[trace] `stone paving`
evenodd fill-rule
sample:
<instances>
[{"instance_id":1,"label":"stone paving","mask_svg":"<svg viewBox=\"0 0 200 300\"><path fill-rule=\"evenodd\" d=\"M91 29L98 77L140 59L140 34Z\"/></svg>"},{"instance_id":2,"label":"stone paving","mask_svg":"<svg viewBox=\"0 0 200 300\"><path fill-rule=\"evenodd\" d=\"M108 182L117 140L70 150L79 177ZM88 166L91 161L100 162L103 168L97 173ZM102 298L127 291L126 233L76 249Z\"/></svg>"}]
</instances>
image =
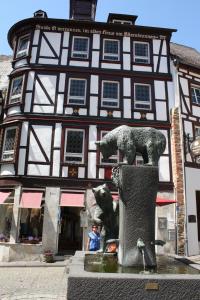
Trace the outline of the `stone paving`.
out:
<instances>
[{"instance_id":1,"label":"stone paving","mask_svg":"<svg viewBox=\"0 0 200 300\"><path fill-rule=\"evenodd\" d=\"M13 267L0 267L0 300L18 300L22 299L24 300L29 299L37 300L41 299L56 300L66 300L67 288L67 266L55 266L54 267L44 266L33 266L21 267L17 266Z\"/></svg>"}]
</instances>

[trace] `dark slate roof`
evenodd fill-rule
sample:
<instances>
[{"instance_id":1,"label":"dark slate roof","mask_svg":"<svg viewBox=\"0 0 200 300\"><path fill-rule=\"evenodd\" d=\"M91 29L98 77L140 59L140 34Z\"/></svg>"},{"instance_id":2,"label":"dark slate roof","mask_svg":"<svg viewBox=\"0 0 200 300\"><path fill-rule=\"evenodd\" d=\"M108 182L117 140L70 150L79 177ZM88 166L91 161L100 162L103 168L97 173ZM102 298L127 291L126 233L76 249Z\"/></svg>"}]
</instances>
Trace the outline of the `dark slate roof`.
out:
<instances>
[{"instance_id":1,"label":"dark slate roof","mask_svg":"<svg viewBox=\"0 0 200 300\"><path fill-rule=\"evenodd\" d=\"M174 43L170 43L170 51L171 55L176 57L178 61L178 62L195 67L196 68L200 68L200 51L199 53L196 49L187 46Z\"/></svg>"}]
</instances>

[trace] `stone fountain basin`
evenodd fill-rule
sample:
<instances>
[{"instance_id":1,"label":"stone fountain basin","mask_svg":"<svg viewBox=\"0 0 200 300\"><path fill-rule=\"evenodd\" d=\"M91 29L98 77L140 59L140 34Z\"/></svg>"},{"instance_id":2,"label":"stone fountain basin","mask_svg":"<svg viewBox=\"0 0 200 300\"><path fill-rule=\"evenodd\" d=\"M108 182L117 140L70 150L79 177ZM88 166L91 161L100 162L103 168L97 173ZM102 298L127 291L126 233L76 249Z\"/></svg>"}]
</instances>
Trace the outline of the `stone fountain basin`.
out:
<instances>
[{"instance_id":1,"label":"stone fountain basin","mask_svg":"<svg viewBox=\"0 0 200 300\"><path fill-rule=\"evenodd\" d=\"M152 274L148 275L144 274L116 273L100 273L88 272L84 270L85 252L83 251L77 251L70 261L69 268L68 286L67 299L70 300L113 300L127 300L138 299L136 300L163 299L177 300L180 299L188 300L195 299L200 299L200 275L182 274Z\"/></svg>"}]
</instances>

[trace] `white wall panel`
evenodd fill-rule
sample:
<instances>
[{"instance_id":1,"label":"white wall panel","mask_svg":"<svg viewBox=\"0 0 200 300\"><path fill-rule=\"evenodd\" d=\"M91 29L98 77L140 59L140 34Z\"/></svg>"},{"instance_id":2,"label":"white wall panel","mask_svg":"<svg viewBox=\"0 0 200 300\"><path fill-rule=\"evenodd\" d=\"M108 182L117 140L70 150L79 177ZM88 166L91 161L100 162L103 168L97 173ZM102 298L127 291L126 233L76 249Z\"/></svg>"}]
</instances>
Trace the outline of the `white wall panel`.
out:
<instances>
[{"instance_id":1,"label":"white wall panel","mask_svg":"<svg viewBox=\"0 0 200 300\"><path fill-rule=\"evenodd\" d=\"M104 168L99 168L99 179L104 179L105 177L105 172Z\"/></svg>"},{"instance_id":2,"label":"white wall panel","mask_svg":"<svg viewBox=\"0 0 200 300\"><path fill-rule=\"evenodd\" d=\"M123 78L123 96L128 97L132 96L131 95L131 79L129 78Z\"/></svg>"},{"instance_id":3,"label":"white wall panel","mask_svg":"<svg viewBox=\"0 0 200 300\"><path fill-rule=\"evenodd\" d=\"M168 57L161 57L160 62L159 72L164 73L168 73L167 58Z\"/></svg>"},{"instance_id":4,"label":"white wall panel","mask_svg":"<svg viewBox=\"0 0 200 300\"><path fill-rule=\"evenodd\" d=\"M35 30L34 32L33 45L38 45L39 38L40 32L40 30Z\"/></svg>"},{"instance_id":5,"label":"white wall panel","mask_svg":"<svg viewBox=\"0 0 200 300\"><path fill-rule=\"evenodd\" d=\"M167 49L166 44L166 40L163 40L162 54L163 55L167 55Z\"/></svg>"},{"instance_id":6,"label":"white wall panel","mask_svg":"<svg viewBox=\"0 0 200 300\"><path fill-rule=\"evenodd\" d=\"M14 165L12 164L2 164L1 167L0 175L3 176L15 175Z\"/></svg>"},{"instance_id":7,"label":"white wall panel","mask_svg":"<svg viewBox=\"0 0 200 300\"><path fill-rule=\"evenodd\" d=\"M26 93L25 97L25 101L24 112L30 112L32 99L32 93Z\"/></svg>"},{"instance_id":8,"label":"white wall panel","mask_svg":"<svg viewBox=\"0 0 200 300\"><path fill-rule=\"evenodd\" d=\"M78 170L78 178L85 178L85 168L83 167L79 167Z\"/></svg>"},{"instance_id":9,"label":"white wall panel","mask_svg":"<svg viewBox=\"0 0 200 300\"><path fill-rule=\"evenodd\" d=\"M54 147L60 148L61 146L61 139L62 129L62 125L61 123L57 123L55 126L54 137Z\"/></svg>"},{"instance_id":10,"label":"white wall panel","mask_svg":"<svg viewBox=\"0 0 200 300\"><path fill-rule=\"evenodd\" d=\"M173 108L175 105L175 98L174 83L172 82L167 82L168 92L168 97L169 109Z\"/></svg>"},{"instance_id":11,"label":"white wall panel","mask_svg":"<svg viewBox=\"0 0 200 300\"><path fill-rule=\"evenodd\" d=\"M99 54L100 56L99 51L92 51L92 67L95 68L99 68Z\"/></svg>"},{"instance_id":12,"label":"white wall panel","mask_svg":"<svg viewBox=\"0 0 200 300\"><path fill-rule=\"evenodd\" d=\"M7 115L21 114L21 107L17 106L12 106L14 107L10 107L7 112Z\"/></svg>"},{"instance_id":13,"label":"white wall panel","mask_svg":"<svg viewBox=\"0 0 200 300\"><path fill-rule=\"evenodd\" d=\"M95 180L96 176L96 153L92 152L93 153L88 153L88 178L94 178Z\"/></svg>"},{"instance_id":14,"label":"white wall panel","mask_svg":"<svg viewBox=\"0 0 200 300\"><path fill-rule=\"evenodd\" d=\"M166 102L162 102L156 101L156 118L157 120L166 121L167 119L167 111Z\"/></svg>"},{"instance_id":15,"label":"white wall panel","mask_svg":"<svg viewBox=\"0 0 200 300\"><path fill-rule=\"evenodd\" d=\"M24 175L25 162L26 156L26 149L20 149L19 152L18 167L18 175Z\"/></svg>"},{"instance_id":16,"label":"white wall panel","mask_svg":"<svg viewBox=\"0 0 200 300\"><path fill-rule=\"evenodd\" d=\"M39 78L41 82L48 94L52 101L55 102L56 89L57 77L58 76L52 75L39 75ZM41 104L50 104L50 102L46 95L45 94L41 86L38 81L36 81L35 86L35 92L34 99L34 103Z\"/></svg>"},{"instance_id":17,"label":"white wall panel","mask_svg":"<svg viewBox=\"0 0 200 300\"><path fill-rule=\"evenodd\" d=\"M131 118L131 99L124 99L123 102L123 108L124 118Z\"/></svg>"},{"instance_id":18,"label":"white wall panel","mask_svg":"<svg viewBox=\"0 0 200 300\"><path fill-rule=\"evenodd\" d=\"M57 104L56 113L59 114L63 114L63 110L64 100L64 94L58 94L57 100Z\"/></svg>"},{"instance_id":19,"label":"white wall panel","mask_svg":"<svg viewBox=\"0 0 200 300\"><path fill-rule=\"evenodd\" d=\"M192 114L195 116L200 117L200 107L196 106L192 106Z\"/></svg>"},{"instance_id":20,"label":"white wall panel","mask_svg":"<svg viewBox=\"0 0 200 300\"><path fill-rule=\"evenodd\" d=\"M183 93L185 96L189 96L189 95L188 80L184 78L180 77L180 81L183 92Z\"/></svg>"},{"instance_id":21,"label":"white wall panel","mask_svg":"<svg viewBox=\"0 0 200 300\"><path fill-rule=\"evenodd\" d=\"M27 146L28 129L29 124L28 122L23 122L21 132L20 146Z\"/></svg>"},{"instance_id":22,"label":"white wall panel","mask_svg":"<svg viewBox=\"0 0 200 300\"><path fill-rule=\"evenodd\" d=\"M97 139L97 129L96 125L90 125L89 128L89 142L88 149L91 150L96 150L96 146L95 143Z\"/></svg>"},{"instance_id":23,"label":"white wall panel","mask_svg":"<svg viewBox=\"0 0 200 300\"><path fill-rule=\"evenodd\" d=\"M35 76L35 72L32 71L28 73L28 77L27 86L26 90L32 91L33 89L34 80Z\"/></svg>"},{"instance_id":24,"label":"white wall panel","mask_svg":"<svg viewBox=\"0 0 200 300\"><path fill-rule=\"evenodd\" d=\"M146 119L149 120L154 120L154 114L152 113L147 113L146 115Z\"/></svg>"},{"instance_id":25,"label":"white wall panel","mask_svg":"<svg viewBox=\"0 0 200 300\"><path fill-rule=\"evenodd\" d=\"M138 112L134 112L134 119L141 119L141 114Z\"/></svg>"},{"instance_id":26,"label":"white wall panel","mask_svg":"<svg viewBox=\"0 0 200 300\"><path fill-rule=\"evenodd\" d=\"M117 118L121 118L121 111L113 111L113 117Z\"/></svg>"},{"instance_id":27,"label":"white wall panel","mask_svg":"<svg viewBox=\"0 0 200 300\"><path fill-rule=\"evenodd\" d=\"M93 75L91 75L90 88L90 93L93 94L98 94L99 84L99 76Z\"/></svg>"},{"instance_id":28,"label":"white wall panel","mask_svg":"<svg viewBox=\"0 0 200 300\"><path fill-rule=\"evenodd\" d=\"M68 167L66 166L65 165L62 169L62 177L68 177Z\"/></svg>"},{"instance_id":29,"label":"white wall panel","mask_svg":"<svg viewBox=\"0 0 200 300\"><path fill-rule=\"evenodd\" d=\"M40 64L47 64L54 65L58 65L58 59L52 59L44 58L40 58L39 61Z\"/></svg>"},{"instance_id":30,"label":"white wall panel","mask_svg":"<svg viewBox=\"0 0 200 300\"><path fill-rule=\"evenodd\" d=\"M154 82L155 96L156 99L160 99L163 100L161 99L165 100L166 99L165 86L165 82L163 81L157 81L155 80Z\"/></svg>"},{"instance_id":31,"label":"white wall panel","mask_svg":"<svg viewBox=\"0 0 200 300\"><path fill-rule=\"evenodd\" d=\"M59 92L64 92L65 90L65 84L66 74L64 73L60 73L59 88Z\"/></svg>"},{"instance_id":32,"label":"white wall panel","mask_svg":"<svg viewBox=\"0 0 200 300\"><path fill-rule=\"evenodd\" d=\"M145 66L133 65L133 71L148 72L152 72L152 67L148 66Z\"/></svg>"},{"instance_id":33,"label":"white wall panel","mask_svg":"<svg viewBox=\"0 0 200 300\"><path fill-rule=\"evenodd\" d=\"M60 50L61 34L62 33L46 32L44 33L48 40L58 56L59 56ZM48 50L43 46L43 42L42 45L40 53L41 56L47 56L47 53L46 55L45 50Z\"/></svg>"},{"instance_id":34,"label":"white wall panel","mask_svg":"<svg viewBox=\"0 0 200 300\"><path fill-rule=\"evenodd\" d=\"M36 61L37 51L37 47L32 47L31 54L30 64L31 63L35 63Z\"/></svg>"},{"instance_id":35,"label":"white wall panel","mask_svg":"<svg viewBox=\"0 0 200 300\"><path fill-rule=\"evenodd\" d=\"M61 65L67 65L68 53L68 49L64 49L62 50L61 59Z\"/></svg>"},{"instance_id":36,"label":"white wall panel","mask_svg":"<svg viewBox=\"0 0 200 300\"><path fill-rule=\"evenodd\" d=\"M107 111L105 110L100 110L100 116L105 117L107 117Z\"/></svg>"},{"instance_id":37,"label":"white wall panel","mask_svg":"<svg viewBox=\"0 0 200 300\"><path fill-rule=\"evenodd\" d=\"M154 64L154 72L156 72L157 68L158 60L158 56L154 56L153 58Z\"/></svg>"},{"instance_id":38,"label":"white wall panel","mask_svg":"<svg viewBox=\"0 0 200 300\"><path fill-rule=\"evenodd\" d=\"M71 66L84 67L89 67L89 62L83 61L70 61L69 65Z\"/></svg>"},{"instance_id":39,"label":"white wall panel","mask_svg":"<svg viewBox=\"0 0 200 300\"><path fill-rule=\"evenodd\" d=\"M58 150L54 150L53 155L53 165L52 176L54 176L59 177L60 169L60 151Z\"/></svg>"},{"instance_id":40,"label":"white wall panel","mask_svg":"<svg viewBox=\"0 0 200 300\"><path fill-rule=\"evenodd\" d=\"M159 40L153 40L153 53L158 55L159 53L161 41Z\"/></svg>"},{"instance_id":41,"label":"white wall panel","mask_svg":"<svg viewBox=\"0 0 200 300\"><path fill-rule=\"evenodd\" d=\"M70 116L73 112L73 109L70 107L66 107L65 110L65 114L68 115L69 114Z\"/></svg>"},{"instance_id":42,"label":"white wall panel","mask_svg":"<svg viewBox=\"0 0 200 300\"><path fill-rule=\"evenodd\" d=\"M123 54L123 69L126 70L130 70L131 68L131 58L130 54Z\"/></svg>"},{"instance_id":43,"label":"white wall panel","mask_svg":"<svg viewBox=\"0 0 200 300\"><path fill-rule=\"evenodd\" d=\"M98 34L93 34L93 49L100 49L100 35Z\"/></svg>"},{"instance_id":44,"label":"white wall panel","mask_svg":"<svg viewBox=\"0 0 200 300\"><path fill-rule=\"evenodd\" d=\"M90 99L90 107L89 114L92 116L97 116L98 112L98 97L95 97L91 96Z\"/></svg>"},{"instance_id":45,"label":"white wall panel","mask_svg":"<svg viewBox=\"0 0 200 300\"><path fill-rule=\"evenodd\" d=\"M120 70L121 68L121 64L117 64L105 63L101 63L101 68L110 69L116 69Z\"/></svg>"},{"instance_id":46,"label":"white wall panel","mask_svg":"<svg viewBox=\"0 0 200 300\"><path fill-rule=\"evenodd\" d=\"M165 182L169 182L170 180L170 174L169 161L169 157L167 157L161 156L159 162L159 181Z\"/></svg>"},{"instance_id":47,"label":"white wall panel","mask_svg":"<svg viewBox=\"0 0 200 300\"><path fill-rule=\"evenodd\" d=\"M37 164L33 165L34 164L29 164L28 167L27 174L30 176L49 176L50 170L50 166L41 165Z\"/></svg>"},{"instance_id":48,"label":"white wall panel","mask_svg":"<svg viewBox=\"0 0 200 300\"><path fill-rule=\"evenodd\" d=\"M68 47L69 45L69 34L71 33L67 32L64 32L63 41L63 47Z\"/></svg>"},{"instance_id":49,"label":"white wall panel","mask_svg":"<svg viewBox=\"0 0 200 300\"><path fill-rule=\"evenodd\" d=\"M54 112L54 107L50 106L34 105L33 108L33 112L36 113L49 114L53 114Z\"/></svg>"},{"instance_id":50,"label":"white wall panel","mask_svg":"<svg viewBox=\"0 0 200 300\"><path fill-rule=\"evenodd\" d=\"M80 117L81 115L86 116L87 114L87 109L85 108L81 108L80 107L79 112Z\"/></svg>"},{"instance_id":51,"label":"white wall panel","mask_svg":"<svg viewBox=\"0 0 200 300\"><path fill-rule=\"evenodd\" d=\"M123 51L126 52L130 52L130 37L123 37Z\"/></svg>"}]
</instances>

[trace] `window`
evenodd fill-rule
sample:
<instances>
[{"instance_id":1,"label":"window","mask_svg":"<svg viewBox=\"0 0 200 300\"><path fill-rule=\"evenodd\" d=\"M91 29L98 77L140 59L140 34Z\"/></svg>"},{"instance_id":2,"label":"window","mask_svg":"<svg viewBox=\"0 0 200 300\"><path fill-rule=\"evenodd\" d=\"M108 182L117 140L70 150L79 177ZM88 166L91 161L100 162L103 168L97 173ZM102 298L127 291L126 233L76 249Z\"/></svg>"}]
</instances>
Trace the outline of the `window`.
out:
<instances>
[{"instance_id":1,"label":"window","mask_svg":"<svg viewBox=\"0 0 200 300\"><path fill-rule=\"evenodd\" d=\"M134 42L134 62L137 63L148 64L150 63L149 48L149 43L139 42Z\"/></svg>"},{"instance_id":2,"label":"window","mask_svg":"<svg viewBox=\"0 0 200 300\"><path fill-rule=\"evenodd\" d=\"M72 129L67 129L65 135L65 146L64 157L64 161L70 163L83 163L84 161L84 130Z\"/></svg>"},{"instance_id":3,"label":"window","mask_svg":"<svg viewBox=\"0 0 200 300\"><path fill-rule=\"evenodd\" d=\"M197 104L199 104L200 106L200 87L197 87L193 86L192 88L191 86L192 101L192 103Z\"/></svg>"},{"instance_id":4,"label":"window","mask_svg":"<svg viewBox=\"0 0 200 300\"><path fill-rule=\"evenodd\" d=\"M86 96L86 80L84 79L78 79L70 78L69 80L68 97L68 104L79 105L83 105L85 104Z\"/></svg>"},{"instance_id":5,"label":"window","mask_svg":"<svg viewBox=\"0 0 200 300\"><path fill-rule=\"evenodd\" d=\"M109 107L111 107L115 108L119 106L119 82L111 81L102 81L102 106Z\"/></svg>"},{"instance_id":6,"label":"window","mask_svg":"<svg viewBox=\"0 0 200 300\"><path fill-rule=\"evenodd\" d=\"M135 97L134 102L134 107L138 109L143 109L147 110L151 109L151 89L150 85L146 84L135 84L134 87L134 93Z\"/></svg>"},{"instance_id":7,"label":"window","mask_svg":"<svg viewBox=\"0 0 200 300\"><path fill-rule=\"evenodd\" d=\"M104 39L103 42L103 59L107 60L118 61L119 59L119 42L118 40L114 40Z\"/></svg>"},{"instance_id":8,"label":"window","mask_svg":"<svg viewBox=\"0 0 200 300\"><path fill-rule=\"evenodd\" d=\"M195 138L198 137L200 137L200 127L195 127Z\"/></svg>"},{"instance_id":9,"label":"window","mask_svg":"<svg viewBox=\"0 0 200 300\"><path fill-rule=\"evenodd\" d=\"M127 25L131 25L134 23L132 21L118 20L113 20L113 23L118 24Z\"/></svg>"},{"instance_id":10,"label":"window","mask_svg":"<svg viewBox=\"0 0 200 300\"><path fill-rule=\"evenodd\" d=\"M89 38L81 37L73 37L72 55L73 58L81 58L86 59L88 58L89 42Z\"/></svg>"},{"instance_id":11,"label":"window","mask_svg":"<svg viewBox=\"0 0 200 300\"><path fill-rule=\"evenodd\" d=\"M10 238L10 234L11 228L13 211L14 197L14 193L10 191L1 191L1 193L9 194L8 195L8 196L3 203L1 201L0 208L0 242L9 242Z\"/></svg>"},{"instance_id":12,"label":"window","mask_svg":"<svg viewBox=\"0 0 200 300\"><path fill-rule=\"evenodd\" d=\"M19 37L18 43L16 55L17 58L23 56L27 55L28 53L30 39L29 35L25 35L27 36L24 36L20 38Z\"/></svg>"},{"instance_id":13,"label":"window","mask_svg":"<svg viewBox=\"0 0 200 300\"><path fill-rule=\"evenodd\" d=\"M8 161L13 160L14 156L15 145L16 141L16 137L17 127L10 127L12 128L7 128L5 131L3 147L2 156L2 160L4 161Z\"/></svg>"},{"instance_id":14,"label":"window","mask_svg":"<svg viewBox=\"0 0 200 300\"><path fill-rule=\"evenodd\" d=\"M21 100L22 93L23 81L23 76L19 76L21 77L14 78L12 81L11 85L11 89L10 93L9 102L10 104L18 102Z\"/></svg>"},{"instance_id":15,"label":"window","mask_svg":"<svg viewBox=\"0 0 200 300\"><path fill-rule=\"evenodd\" d=\"M106 165L117 164L119 161L119 151L116 151L116 153L108 158L109 159L103 159L102 153L100 153L100 163ZM103 137L110 131L101 131L101 139L102 141Z\"/></svg>"}]
</instances>

